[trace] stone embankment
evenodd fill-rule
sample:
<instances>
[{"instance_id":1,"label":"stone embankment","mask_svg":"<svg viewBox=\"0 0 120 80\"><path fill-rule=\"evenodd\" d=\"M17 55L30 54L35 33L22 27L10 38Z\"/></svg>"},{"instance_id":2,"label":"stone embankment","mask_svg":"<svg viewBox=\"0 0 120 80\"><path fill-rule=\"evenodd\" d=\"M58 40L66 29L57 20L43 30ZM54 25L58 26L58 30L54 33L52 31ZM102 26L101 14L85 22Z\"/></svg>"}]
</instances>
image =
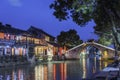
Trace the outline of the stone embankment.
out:
<instances>
[{"instance_id":1,"label":"stone embankment","mask_svg":"<svg viewBox=\"0 0 120 80\"><path fill-rule=\"evenodd\" d=\"M119 61L115 62L117 61L114 62L110 64L101 71L94 74L94 80L120 80L120 66Z\"/></svg>"},{"instance_id":2,"label":"stone embankment","mask_svg":"<svg viewBox=\"0 0 120 80\"><path fill-rule=\"evenodd\" d=\"M11 66L24 65L31 64L28 62L7 62L9 63L3 62L5 63L0 63L0 67L6 67Z\"/></svg>"}]
</instances>

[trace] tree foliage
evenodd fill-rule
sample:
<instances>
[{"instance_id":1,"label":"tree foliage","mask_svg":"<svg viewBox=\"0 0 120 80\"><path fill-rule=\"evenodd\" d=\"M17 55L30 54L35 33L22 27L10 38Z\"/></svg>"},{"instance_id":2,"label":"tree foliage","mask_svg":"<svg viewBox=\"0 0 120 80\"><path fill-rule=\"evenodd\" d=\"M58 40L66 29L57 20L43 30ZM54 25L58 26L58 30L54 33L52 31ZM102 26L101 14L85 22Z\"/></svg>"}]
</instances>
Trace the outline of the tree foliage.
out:
<instances>
[{"instance_id":1,"label":"tree foliage","mask_svg":"<svg viewBox=\"0 0 120 80\"><path fill-rule=\"evenodd\" d=\"M82 43L82 39L81 41L80 38L76 31L71 29L71 30L64 32L63 30L60 34L60 35L57 36L57 40L59 45L63 46L67 46L69 48L76 46Z\"/></svg>"},{"instance_id":2,"label":"tree foliage","mask_svg":"<svg viewBox=\"0 0 120 80\"><path fill-rule=\"evenodd\" d=\"M93 39L88 39L87 42L97 42Z\"/></svg>"},{"instance_id":3,"label":"tree foliage","mask_svg":"<svg viewBox=\"0 0 120 80\"><path fill-rule=\"evenodd\" d=\"M107 33L109 32L113 34L113 37L116 44L120 46L120 34L118 34L117 29L118 28L120 27L119 24L120 26L120 0L55 0L50 6L50 8L54 9L53 15L61 21L62 20L66 20L70 18L72 18L72 19L76 24L81 25L86 25L89 21L94 20L95 24L96 22L95 28L94 26L95 31L99 31L105 33L103 32Z\"/></svg>"},{"instance_id":4,"label":"tree foliage","mask_svg":"<svg viewBox=\"0 0 120 80\"><path fill-rule=\"evenodd\" d=\"M98 43L103 44L101 45L109 46L113 43L111 38L109 37L105 37L107 36L103 35L98 39Z\"/></svg>"},{"instance_id":5,"label":"tree foliage","mask_svg":"<svg viewBox=\"0 0 120 80\"><path fill-rule=\"evenodd\" d=\"M95 29L101 31L101 30L105 31L108 30L109 27L111 27L111 17L113 18L114 16L114 20L117 26L118 25L119 27L120 11L120 1L118 0L55 0L50 6L50 8L53 8L55 10L53 14L54 14L54 16L60 20L66 20L71 17L73 21L79 25L84 25L88 22L93 19L95 21L96 25Z\"/></svg>"}]
</instances>

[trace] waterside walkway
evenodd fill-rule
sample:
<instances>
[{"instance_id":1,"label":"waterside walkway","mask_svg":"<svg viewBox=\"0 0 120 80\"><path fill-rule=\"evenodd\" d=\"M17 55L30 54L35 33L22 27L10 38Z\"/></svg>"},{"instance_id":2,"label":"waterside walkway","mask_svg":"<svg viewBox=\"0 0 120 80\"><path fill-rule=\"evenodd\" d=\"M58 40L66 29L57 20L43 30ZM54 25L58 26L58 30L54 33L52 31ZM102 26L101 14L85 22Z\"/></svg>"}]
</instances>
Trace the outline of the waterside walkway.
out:
<instances>
[{"instance_id":1,"label":"waterside walkway","mask_svg":"<svg viewBox=\"0 0 120 80\"><path fill-rule=\"evenodd\" d=\"M3 67L14 66L21 65L25 65L30 64L30 63L26 61L27 62L12 62L4 63L0 63L0 68Z\"/></svg>"},{"instance_id":2,"label":"waterside walkway","mask_svg":"<svg viewBox=\"0 0 120 80\"><path fill-rule=\"evenodd\" d=\"M111 64L110 64L101 71L97 73L94 74L94 80L120 80L120 74L119 69L120 69L118 64L114 62Z\"/></svg>"}]
</instances>

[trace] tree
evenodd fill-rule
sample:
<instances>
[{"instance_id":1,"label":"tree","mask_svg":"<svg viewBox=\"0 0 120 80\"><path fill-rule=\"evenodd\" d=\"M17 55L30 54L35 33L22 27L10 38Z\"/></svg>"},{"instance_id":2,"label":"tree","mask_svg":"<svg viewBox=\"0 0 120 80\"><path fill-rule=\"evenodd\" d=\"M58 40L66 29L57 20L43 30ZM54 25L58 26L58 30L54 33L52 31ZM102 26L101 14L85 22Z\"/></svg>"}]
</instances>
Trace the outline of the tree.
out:
<instances>
[{"instance_id":1,"label":"tree","mask_svg":"<svg viewBox=\"0 0 120 80\"><path fill-rule=\"evenodd\" d=\"M95 31L100 31L104 33L104 32L108 33L108 32L112 33L114 41L115 41L116 47L119 47L120 47L120 36L119 38L120 34L117 32L117 28L119 28L120 22L120 0L55 0L50 6L50 8L54 9L54 11L53 15L61 21L62 20L66 20L70 18L71 17L74 22L79 25L86 25L89 21L94 20L94 21L96 24L95 28L94 26ZM119 48L115 48L117 49Z\"/></svg>"},{"instance_id":2,"label":"tree","mask_svg":"<svg viewBox=\"0 0 120 80\"><path fill-rule=\"evenodd\" d=\"M107 37L103 35L98 39L98 43L99 43L103 45L108 46L112 44L113 43L111 38L109 37Z\"/></svg>"},{"instance_id":3,"label":"tree","mask_svg":"<svg viewBox=\"0 0 120 80\"><path fill-rule=\"evenodd\" d=\"M57 41L60 46L66 46L67 48L71 48L78 45L82 43L82 39L81 41L80 38L76 31L74 29L72 30L71 28L70 30L65 32L63 30L60 34L60 35L57 36Z\"/></svg>"},{"instance_id":4,"label":"tree","mask_svg":"<svg viewBox=\"0 0 120 80\"><path fill-rule=\"evenodd\" d=\"M87 42L97 42L93 39L88 39Z\"/></svg>"}]
</instances>

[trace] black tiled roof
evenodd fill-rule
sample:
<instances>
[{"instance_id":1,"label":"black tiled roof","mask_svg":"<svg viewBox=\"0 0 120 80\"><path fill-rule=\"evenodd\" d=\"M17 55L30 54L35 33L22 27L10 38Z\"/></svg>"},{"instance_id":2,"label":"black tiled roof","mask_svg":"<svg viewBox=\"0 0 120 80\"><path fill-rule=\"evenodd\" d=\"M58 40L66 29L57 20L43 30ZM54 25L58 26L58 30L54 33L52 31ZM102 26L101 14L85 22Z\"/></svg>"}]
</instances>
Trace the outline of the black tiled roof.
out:
<instances>
[{"instance_id":1,"label":"black tiled roof","mask_svg":"<svg viewBox=\"0 0 120 80\"><path fill-rule=\"evenodd\" d=\"M52 36L40 29L35 27L31 26L27 31L16 28L15 28L8 24L4 25L0 22L0 32L9 33L9 34L18 35L23 35L27 36L25 35L30 36L37 38L42 38L45 36L41 36L41 32L42 33L54 39L56 38Z\"/></svg>"},{"instance_id":2,"label":"black tiled roof","mask_svg":"<svg viewBox=\"0 0 120 80\"><path fill-rule=\"evenodd\" d=\"M17 35L28 34L28 32L27 31L15 28L8 24L4 25L0 24L0 32L2 32L11 34L15 35L13 34Z\"/></svg>"},{"instance_id":3,"label":"black tiled roof","mask_svg":"<svg viewBox=\"0 0 120 80\"><path fill-rule=\"evenodd\" d=\"M52 36L41 29L31 26L28 30L28 33L31 29L37 32L39 34L43 33L44 34L52 38L56 38Z\"/></svg>"}]
</instances>

